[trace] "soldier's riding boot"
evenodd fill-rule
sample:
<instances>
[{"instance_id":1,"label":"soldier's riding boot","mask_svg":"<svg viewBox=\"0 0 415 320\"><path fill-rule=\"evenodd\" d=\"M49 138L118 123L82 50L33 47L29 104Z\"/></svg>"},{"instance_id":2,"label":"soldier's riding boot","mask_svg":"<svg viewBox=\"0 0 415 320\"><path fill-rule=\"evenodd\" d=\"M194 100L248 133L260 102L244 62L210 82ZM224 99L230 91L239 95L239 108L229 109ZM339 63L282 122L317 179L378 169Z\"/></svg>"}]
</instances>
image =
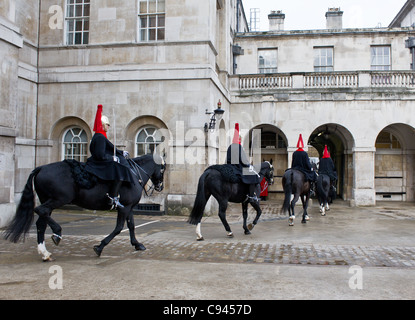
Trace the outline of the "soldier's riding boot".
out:
<instances>
[{"instance_id":1,"label":"soldier's riding boot","mask_svg":"<svg viewBox=\"0 0 415 320\"><path fill-rule=\"evenodd\" d=\"M122 181L114 181L112 186L111 187L110 192L106 194L109 199L108 200L108 205L112 206L111 207L110 210L114 210L118 208L124 208L124 207L119 201L119 195L118 193L120 188L122 184Z\"/></svg>"}]
</instances>

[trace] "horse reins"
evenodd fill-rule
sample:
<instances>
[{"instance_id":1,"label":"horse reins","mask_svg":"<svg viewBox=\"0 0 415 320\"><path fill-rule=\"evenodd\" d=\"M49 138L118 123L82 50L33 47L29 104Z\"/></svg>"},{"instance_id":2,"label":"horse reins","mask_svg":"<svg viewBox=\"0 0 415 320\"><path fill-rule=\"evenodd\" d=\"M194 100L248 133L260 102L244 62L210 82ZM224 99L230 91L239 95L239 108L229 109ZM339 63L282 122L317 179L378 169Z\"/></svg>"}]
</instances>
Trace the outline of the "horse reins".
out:
<instances>
[{"instance_id":1,"label":"horse reins","mask_svg":"<svg viewBox=\"0 0 415 320\"><path fill-rule=\"evenodd\" d=\"M128 162L130 166L132 172L138 177L138 181L139 183L142 187L147 197L151 196L153 193L155 189L154 183L152 181L152 184L147 191L143 182L143 178L140 171L144 171L142 172L147 175L150 181L151 181L151 176L140 166L134 161L131 159L126 159ZM152 192L149 194L150 190Z\"/></svg>"}]
</instances>

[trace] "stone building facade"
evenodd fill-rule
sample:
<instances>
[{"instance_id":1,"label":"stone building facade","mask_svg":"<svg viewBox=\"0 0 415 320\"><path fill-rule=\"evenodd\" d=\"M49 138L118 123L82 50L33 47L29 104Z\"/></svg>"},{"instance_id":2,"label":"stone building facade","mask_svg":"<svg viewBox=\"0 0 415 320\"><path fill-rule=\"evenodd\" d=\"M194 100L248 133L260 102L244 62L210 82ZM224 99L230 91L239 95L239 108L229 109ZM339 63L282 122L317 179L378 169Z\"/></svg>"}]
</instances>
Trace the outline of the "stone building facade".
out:
<instances>
[{"instance_id":1,"label":"stone building facade","mask_svg":"<svg viewBox=\"0 0 415 320\"><path fill-rule=\"evenodd\" d=\"M414 201L414 140L415 117L412 111L415 97L411 50L405 47L405 41L415 35L413 27L404 26L376 29L342 29L340 9L327 10L327 30L285 31L283 27L284 15L278 11L271 13L270 32L249 32L242 0L143 0L131 1L109 0L41 0L37 1L3 0L0 7L1 104L0 109L0 175L3 181L0 191L0 225L4 225L11 217L29 174L34 167L71 157L84 162L88 156L96 105L103 104L105 113L116 123L116 145L134 156L153 151L155 146L167 154L166 188L162 193L143 201L160 203L165 211L186 213L192 206L199 176L209 164L223 163L236 121L240 123L245 148L249 150L252 133L259 135L262 146L256 148L255 161L274 159L279 177L289 165L299 134L307 141L309 154L318 157L325 143L329 145L339 173L338 194L353 205L373 205L379 200ZM219 101L225 112L212 131L203 129ZM271 197L279 198L282 187L278 181L271 189ZM111 131L109 139L115 138Z\"/></svg>"}]
</instances>

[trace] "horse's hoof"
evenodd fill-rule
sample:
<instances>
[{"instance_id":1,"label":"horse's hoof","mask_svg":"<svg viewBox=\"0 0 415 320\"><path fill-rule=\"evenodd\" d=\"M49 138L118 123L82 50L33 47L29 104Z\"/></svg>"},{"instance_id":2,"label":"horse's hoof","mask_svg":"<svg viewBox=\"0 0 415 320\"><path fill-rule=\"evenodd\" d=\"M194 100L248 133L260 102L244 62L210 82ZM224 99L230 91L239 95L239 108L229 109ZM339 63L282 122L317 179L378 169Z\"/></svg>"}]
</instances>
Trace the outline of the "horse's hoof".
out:
<instances>
[{"instance_id":1,"label":"horse's hoof","mask_svg":"<svg viewBox=\"0 0 415 320\"><path fill-rule=\"evenodd\" d=\"M50 256L46 257L47 258L43 257L42 260L44 262L51 262L56 260Z\"/></svg>"},{"instance_id":2,"label":"horse's hoof","mask_svg":"<svg viewBox=\"0 0 415 320\"><path fill-rule=\"evenodd\" d=\"M195 240L200 241L204 241L203 235L202 237L199 237Z\"/></svg>"},{"instance_id":3,"label":"horse's hoof","mask_svg":"<svg viewBox=\"0 0 415 320\"><path fill-rule=\"evenodd\" d=\"M246 235L248 235L252 233L248 230L245 230L244 233Z\"/></svg>"},{"instance_id":4,"label":"horse's hoof","mask_svg":"<svg viewBox=\"0 0 415 320\"><path fill-rule=\"evenodd\" d=\"M305 215L304 219L305 221L309 221L310 219L308 215Z\"/></svg>"},{"instance_id":5,"label":"horse's hoof","mask_svg":"<svg viewBox=\"0 0 415 320\"><path fill-rule=\"evenodd\" d=\"M96 253L99 258L102 252L102 249L99 248L99 246L94 246L93 249L95 253Z\"/></svg>"},{"instance_id":6,"label":"horse's hoof","mask_svg":"<svg viewBox=\"0 0 415 320\"><path fill-rule=\"evenodd\" d=\"M56 234L53 234L51 237L52 240L55 245L58 246L62 238L63 237Z\"/></svg>"},{"instance_id":7,"label":"horse's hoof","mask_svg":"<svg viewBox=\"0 0 415 320\"><path fill-rule=\"evenodd\" d=\"M234 236L232 232L229 232L227 235L228 238L233 238Z\"/></svg>"},{"instance_id":8,"label":"horse's hoof","mask_svg":"<svg viewBox=\"0 0 415 320\"><path fill-rule=\"evenodd\" d=\"M247 226L249 230L251 230L255 227L254 226L251 222L250 224L247 225L249 226Z\"/></svg>"},{"instance_id":9,"label":"horse's hoof","mask_svg":"<svg viewBox=\"0 0 415 320\"><path fill-rule=\"evenodd\" d=\"M289 219L289 226L294 226L294 224L295 216L290 216Z\"/></svg>"},{"instance_id":10,"label":"horse's hoof","mask_svg":"<svg viewBox=\"0 0 415 320\"><path fill-rule=\"evenodd\" d=\"M302 220L301 223L306 224L308 222L306 220Z\"/></svg>"},{"instance_id":11,"label":"horse's hoof","mask_svg":"<svg viewBox=\"0 0 415 320\"><path fill-rule=\"evenodd\" d=\"M325 216L326 214L323 210L321 213L321 216Z\"/></svg>"},{"instance_id":12,"label":"horse's hoof","mask_svg":"<svg viewBox=\"0 0 415 320\"><path fill-rule=\"evenodd\" d=\"M136 245L135 246L135 250L138 251L142 251L146 250L146 248L143 244L139 243Z\"/></svg>"}]
</instances>

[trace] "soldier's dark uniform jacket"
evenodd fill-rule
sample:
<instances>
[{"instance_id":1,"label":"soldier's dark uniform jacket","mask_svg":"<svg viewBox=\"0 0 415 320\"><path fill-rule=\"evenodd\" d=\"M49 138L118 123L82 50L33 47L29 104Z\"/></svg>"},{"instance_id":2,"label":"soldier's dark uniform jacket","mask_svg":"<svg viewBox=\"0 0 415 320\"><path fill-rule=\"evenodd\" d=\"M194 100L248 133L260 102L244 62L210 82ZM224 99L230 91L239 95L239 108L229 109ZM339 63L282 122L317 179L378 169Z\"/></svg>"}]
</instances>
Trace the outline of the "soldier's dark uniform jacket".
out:
<instances>
[{"instance_id":1,"label":"soldier's dark uniform jacket","mask_svg":"<svg viewBox=\"0 0 415 320\"><path fill-rule=\"evenodd\" d=\"M327 146L325 146L325 150L324 151L323 156L320 160L319 165L319 174L325 174L329 176L331 181L337 180L338 179L337 172L336 172L333 160L331 159L327 149Z\"/></svg>"},{"instance_id":2,"label":"soldier's dark uniform jacket","mask_svg":"<svg viewBox=\"0 0 415 320\"><path fill-rule=\"evenodd\" d=\"M258 175L254 172L249 172L250 163L246 156L245 152L242 146L238 143L232 143L228 148L227 152L227 156L226 163L228 164L232 164L232 169L234 170L234 174L240 177L242 182L246 184L256 184L260 183Z\"/></svg>"},{"instance_id":3,"label":"soldier's dark uniform jacket","mask_svg":"<svg viewBox=\"0 0 415 320\"><path fill-rule=\"evenodd\" d=\"M306 151L300 150L302 151L298 150L293 153L292 160L291 168L294 169L298 170L304 173L308 181L315 182L317 177L315 172L312 169L311 163L308 155Z\"/></svg>"},{"instance_id":4,"label":"soldier's dark uniform jacket","mask_svg":"<svg viewBox=\"0 0 415 320\"><path fill-rule=\"evenodd\" d=\"M85 169L99 178L103 180L122 181L133 182L133 176L128 163L124 157L122 151L116 149L116 155L119 159L120 163L113 160L114 150L114 145L101 133L96 132L93 137L90 144L90 151L92 156L87 159L86 165Z\"/></svg>"}]
</instances>

